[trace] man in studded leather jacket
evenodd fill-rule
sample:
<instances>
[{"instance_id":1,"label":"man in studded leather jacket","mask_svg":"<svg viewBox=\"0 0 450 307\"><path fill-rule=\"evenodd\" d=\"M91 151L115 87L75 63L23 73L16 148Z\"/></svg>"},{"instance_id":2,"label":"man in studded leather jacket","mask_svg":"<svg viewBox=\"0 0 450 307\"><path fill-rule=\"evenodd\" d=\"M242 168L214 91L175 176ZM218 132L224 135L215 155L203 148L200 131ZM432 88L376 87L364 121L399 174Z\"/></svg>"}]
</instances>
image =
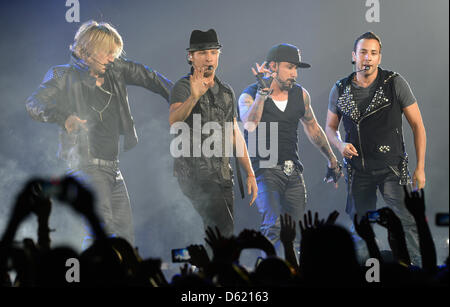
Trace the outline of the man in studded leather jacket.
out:
<instances>
[{"instance_id":1,"label":"man in studded leather jacket","mask_svg":"<svg viewBox=\"0 0 450 307\"><path fill-rule=\"evenodd\" d=\"M377 192L378 189L387 205L391 207L400 219L405 230L406 240L412 262L418 265L420 261L417 232L414 220L405 207L403 186L411 183L414 188L422 189L425 185L425 162L426 134L418 104L406 80L397 73L381 69L381 40L375 33L367 32L356 39L352 56L357 70L349 76L338 81L331 91L326 126L326 132L330 141L342 154L347 171L346 179L348 186L347 212L352 218L356 215L360 218L370 210L376 210ZM408 158L403 141L402 120L404 114L413 132L417 163L412 179L409 175L407 164ZM342 121L345 132L345 139L341 140L338 128Z\"/></svg>"}]
</instances>

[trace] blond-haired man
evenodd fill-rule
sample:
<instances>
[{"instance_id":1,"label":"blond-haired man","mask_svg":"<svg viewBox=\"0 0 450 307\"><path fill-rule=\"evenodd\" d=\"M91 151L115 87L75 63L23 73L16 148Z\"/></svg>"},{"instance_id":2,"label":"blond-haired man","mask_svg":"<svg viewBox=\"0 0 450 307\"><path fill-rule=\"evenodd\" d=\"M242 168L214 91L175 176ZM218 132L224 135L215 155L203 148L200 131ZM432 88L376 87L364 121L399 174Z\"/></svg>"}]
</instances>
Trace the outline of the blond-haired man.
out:
<instances>
[{"instance_id":1,"label":"blond-haired man","mask_svg":"<svg viewBox=\"0 0 450 307\"><path fill-rule=\"evenodd\" d=\"M91 184L97 195L97 209L107 234L111 236L121 236L134 245L134 234L129 197L125 183L118 166L119 144L120 135L124 135L124 151L130 150L137 144L138 140L128 101L126 85L142 86L168 100L172 82L157 72L144 65L123 58L123 40L117 30L108 23L99 23L95 21L88 21L78 29L71 47L71 59L69 64L54 66L47 73L41 85L27 100L26 107L32 118L41 122L54 123L60 125L60 149L57 156L67 161L70 173L87 184Z\"/></svg>"}]
</instances>

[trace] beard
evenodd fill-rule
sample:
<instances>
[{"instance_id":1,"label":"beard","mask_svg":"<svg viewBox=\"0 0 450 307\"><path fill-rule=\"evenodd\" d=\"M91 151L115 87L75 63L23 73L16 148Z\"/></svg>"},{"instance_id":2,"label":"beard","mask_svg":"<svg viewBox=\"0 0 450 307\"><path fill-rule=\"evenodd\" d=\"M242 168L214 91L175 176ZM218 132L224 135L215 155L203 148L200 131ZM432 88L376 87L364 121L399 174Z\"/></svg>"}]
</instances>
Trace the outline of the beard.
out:
<instances>
[{"instance_id":1,"label":"beard","mask_svg":"<svg viewBox=\"0 0 450 307\"><path fill-rule=\"evenodd\" d=\"M291 78L284 81L281 80L277 77L276 79L278 83L281 90L285 91L289 91L293 86L296 81L296 80Z\"/></svg>"}]
</instances>

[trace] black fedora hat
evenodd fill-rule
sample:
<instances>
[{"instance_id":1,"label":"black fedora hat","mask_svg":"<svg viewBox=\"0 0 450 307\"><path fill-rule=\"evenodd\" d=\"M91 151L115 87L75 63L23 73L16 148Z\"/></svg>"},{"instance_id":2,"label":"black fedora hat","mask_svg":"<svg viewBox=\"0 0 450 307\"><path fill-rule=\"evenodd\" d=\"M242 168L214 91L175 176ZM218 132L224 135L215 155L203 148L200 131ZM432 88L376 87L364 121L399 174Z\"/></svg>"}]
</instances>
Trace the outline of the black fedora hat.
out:
<instances>
[{"instance_id":1,"label":"black fedora hat","mask_svg":"<svg viewBox=\"0 0 450 307\"><path fill-rule=\"evenodd\" d=\"M210 49L218 49L222 47L219 43L218 40L216 32L214 29L209 29L209 30L205 32L200 30L193 30L190 37L190 44L189 48L186 49L189 51L194 51Z\"/></svg>"},{"instance_id":2,"label":"black fedora hat","mask_svg":"<svg viewBox=\"0 0 450 307\"><path fill-rule=\"evenodd\" d=\"M270 49L266 59L267 62L275 61L273 62L287 62L292 63L296 65L300 68L308 68L312 65L302 62L301 61L301 57L300 50L296 46L288 44L279 44L274 46Z\"/></svg>"}]
</instances>

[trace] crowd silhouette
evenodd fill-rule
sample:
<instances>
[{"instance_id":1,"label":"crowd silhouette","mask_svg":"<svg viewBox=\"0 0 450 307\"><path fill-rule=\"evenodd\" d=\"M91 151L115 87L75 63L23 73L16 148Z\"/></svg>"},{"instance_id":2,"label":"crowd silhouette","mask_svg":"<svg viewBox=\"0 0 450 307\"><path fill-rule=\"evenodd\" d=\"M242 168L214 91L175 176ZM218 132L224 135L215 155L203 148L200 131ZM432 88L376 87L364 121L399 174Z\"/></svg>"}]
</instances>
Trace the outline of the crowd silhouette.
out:
<instances>
[{"instance_id":1,"label":"crowd silhouette","mask_svg":"<svg viewBox=\"0 0 450 307\"><path fill-rule=\"evenodd\" d=\"M210 258L204 245L188 245L190 260L180 268L180 273L167 280L161 268L161 259L143 259L135 248L124 239L107 237L95 212L93 195L90 190L71 177L64 177L60 181L50 182L39 179L30 180L18 195L0 243L0 281L2 287L158 287L187 288L202 287L206 288L225 287L321 287L442 287L449 286L448 257L444 265L438 266L435 247L425 213L425 200L423 190L411 192L405 189L405 206L415 219L417 225L422 263L421 267L411 265L402 224L393 211L386 207L378 210L379 216L378 224L386 228L391 252L379 250L369 216L355 217L354 222L356 233L365 241L370 257L378 261L380 274L378 282L368 282L368 268L358 260L352 236L345 228L335 224L339 213L335 210L325 219L321 219L318 214L308 211L302 221L295 221L288 215L282 215L280 237L284 250L284 259L278 257L272 243L258 231L245 229L236 236L224 237L217 228L208 228L205 233L205 241L213 252ZM49 223L52 206L52 198L58 199L86 218L96 235L94 243L80 254L66 246L52 247ZM35 215L38 221L37 242L27 238L18 245L14 240L17 230L28 215ZM240 264L240 254L247 249L259 249L265 257L251 270ZM294 249L297 223L301 234L300 255ZM79 273L67 266L69 258L79 264ZM15 272L15 279L11 279L11 272Z\"/></svg>"}]
</instances>

